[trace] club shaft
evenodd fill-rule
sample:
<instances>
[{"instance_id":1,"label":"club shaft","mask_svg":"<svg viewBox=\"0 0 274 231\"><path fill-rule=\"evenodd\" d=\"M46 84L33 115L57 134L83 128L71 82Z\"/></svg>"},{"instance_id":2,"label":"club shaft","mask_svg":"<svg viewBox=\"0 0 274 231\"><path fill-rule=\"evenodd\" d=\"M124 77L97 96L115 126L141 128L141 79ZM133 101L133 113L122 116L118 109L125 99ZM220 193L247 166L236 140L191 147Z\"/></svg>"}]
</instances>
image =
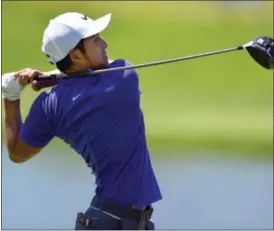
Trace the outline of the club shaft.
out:
<instances>
[{"instance_id":1,"label":"club shaft","mask_svg":"<svg viewBox=\"0 0 274 231\"><path fill-rule=\"evenodd\" d=\"M163 60L159 61L151 62L143 64L139 64L125 67L121 67L106 69L104 69L92 72L94 73L94 74L110 72L114 71L118 71L125 70L141 68L145 67L154 66L158 65L171 63L175 62L188 60L202 57L215 55L217 54L229 52L237 50L239 50L239 48L237 47L235 48L230 48L223 50L216 51L210 52L205 53L196 55L188 56L181 57Z\"/></svg>"},{"instance_id":2,"label":"club shaft","mask_svg":"<svg viewBox=\"0 0 274 231\"><path fill-rule=\"evenodd\" d=\"M230 48L210 52L194 55L181 57L168 59L164 60L146 63L122 67L118 67L93 71L94 72L84 73L87 75L92 75L102 73L112 72L119 71L134 69L141 68L158 65L171 63L175 62L188 60L209 56L230 52L238 50L242 50L244 48L241 46L238 47ZM41 75L36 79L41 80L59 78L66 78L69 76L65 74L50 75L44 74L45 75Z\"/></svg>"}]
</instances>

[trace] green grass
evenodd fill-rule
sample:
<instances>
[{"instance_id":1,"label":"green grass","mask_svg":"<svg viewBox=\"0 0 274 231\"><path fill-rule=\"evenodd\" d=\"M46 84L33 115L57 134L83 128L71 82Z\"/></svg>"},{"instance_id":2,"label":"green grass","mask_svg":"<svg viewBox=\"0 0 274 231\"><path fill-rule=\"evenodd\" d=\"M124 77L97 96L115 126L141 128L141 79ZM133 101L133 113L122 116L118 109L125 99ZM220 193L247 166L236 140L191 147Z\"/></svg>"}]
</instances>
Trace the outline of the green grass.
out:
<instances>
[{"instance_id":1,"label":"green grass","mask_svg":"<svg viewBox=\"0 0 274 231\"><path fill-rule=\"evenodd\" d=\"M49 19L65 11L77 11L85 13L93 17L98 17L111 11L113 15L111 25L102 35L107 39L111 58L125 58L134 63L141 63L193 54L241 45L251 39L261 35L268 35L273 36L273 2L267 2L261 7L249 7L230 9L213 2L53 2L16 2L12 1L2 3L2 73L21 69L27 67L31 67L43 70L52 70L52 66L48 64L40 49L43 31L47 24ZM272 154L273 150L272 140L273 126L273 72L264 70L252 61L245 52L241 51L204 58L138 70L140 77L140 87L143 92L142 101L142 107L144 111L149 145L156 148L212 148L251 152L259 154ZM28 112L31 102L38 95L27 88L22 97L22 110L24 117ZM54 145L63 148L62 142L53 142Z\"/></svg>"}]
</instances>

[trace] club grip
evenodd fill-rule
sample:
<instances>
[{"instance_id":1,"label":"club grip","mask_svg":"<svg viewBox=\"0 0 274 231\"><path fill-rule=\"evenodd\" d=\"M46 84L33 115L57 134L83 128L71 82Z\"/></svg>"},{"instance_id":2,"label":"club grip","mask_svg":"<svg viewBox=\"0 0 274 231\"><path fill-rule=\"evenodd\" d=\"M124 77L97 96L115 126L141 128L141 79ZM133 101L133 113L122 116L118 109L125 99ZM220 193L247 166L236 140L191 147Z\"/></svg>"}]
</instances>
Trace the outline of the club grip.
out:
<instances>
[{"instance_id":1,"label":"club grip","mask_svg":"<svg viewBox=\"0 0 274 231\"><path fill-rule=\"evenodd\" d=\"M34 79L35 83L34 86L36 87L34 87L36 91L38 91L44 88L46 88L54 86L58 84L58 79L53 76L47 75L40 75L35 78Z\"/></svg>"},{"instance_id":2,"label":"club grip","mask_svg":"<svg viewBox=\"0 0 274 231\"><path fill-rule=\"evenodd\" d=\"M35 77L35 80L47 79L51 79L55 77L55 75L44 74L40 74L42 75L37 75L39 76Z\"/></svg>"}]
</instances>

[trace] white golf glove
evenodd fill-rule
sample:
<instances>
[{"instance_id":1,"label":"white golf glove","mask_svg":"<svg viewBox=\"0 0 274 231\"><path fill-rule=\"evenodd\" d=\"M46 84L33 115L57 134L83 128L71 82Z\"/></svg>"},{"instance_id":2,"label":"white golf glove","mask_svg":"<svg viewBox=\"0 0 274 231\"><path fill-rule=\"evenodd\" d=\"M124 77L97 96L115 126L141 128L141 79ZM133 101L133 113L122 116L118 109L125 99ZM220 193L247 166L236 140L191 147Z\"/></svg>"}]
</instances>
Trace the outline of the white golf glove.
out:
<instances>
[{"instance_id":1,"label":"white golf glove","mask_svg":"<svg viewBox=\"0 0 274 231\"><path fill-rule=\"evenodd\" d=\"M7 73L2 75L2 83L1 87L2 91L2 98L6 99L10 101L15 101L19 99L20 98L20 94L24 87L18 83L18 81L14 78L15 72L11 72L13 73Z\"/></svg>"}]
</instances>

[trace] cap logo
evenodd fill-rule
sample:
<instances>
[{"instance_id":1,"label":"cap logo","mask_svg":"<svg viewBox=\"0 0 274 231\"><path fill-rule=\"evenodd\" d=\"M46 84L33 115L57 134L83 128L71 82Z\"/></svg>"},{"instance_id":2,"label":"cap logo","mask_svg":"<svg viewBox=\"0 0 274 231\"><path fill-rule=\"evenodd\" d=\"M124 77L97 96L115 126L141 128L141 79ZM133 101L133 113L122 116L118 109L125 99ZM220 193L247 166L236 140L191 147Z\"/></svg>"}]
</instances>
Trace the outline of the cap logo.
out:
<instances>
[{"instance_id":1,"label":"cap logo","mask_svg":"<svg viewBox=\"0 0 274 231\"><path fill-rule=\"evenodd\" d=\"M84 20L87 20L88 19L86 15L82 16L84 17L80 17Z\"/></svg>"}]
</instances>

